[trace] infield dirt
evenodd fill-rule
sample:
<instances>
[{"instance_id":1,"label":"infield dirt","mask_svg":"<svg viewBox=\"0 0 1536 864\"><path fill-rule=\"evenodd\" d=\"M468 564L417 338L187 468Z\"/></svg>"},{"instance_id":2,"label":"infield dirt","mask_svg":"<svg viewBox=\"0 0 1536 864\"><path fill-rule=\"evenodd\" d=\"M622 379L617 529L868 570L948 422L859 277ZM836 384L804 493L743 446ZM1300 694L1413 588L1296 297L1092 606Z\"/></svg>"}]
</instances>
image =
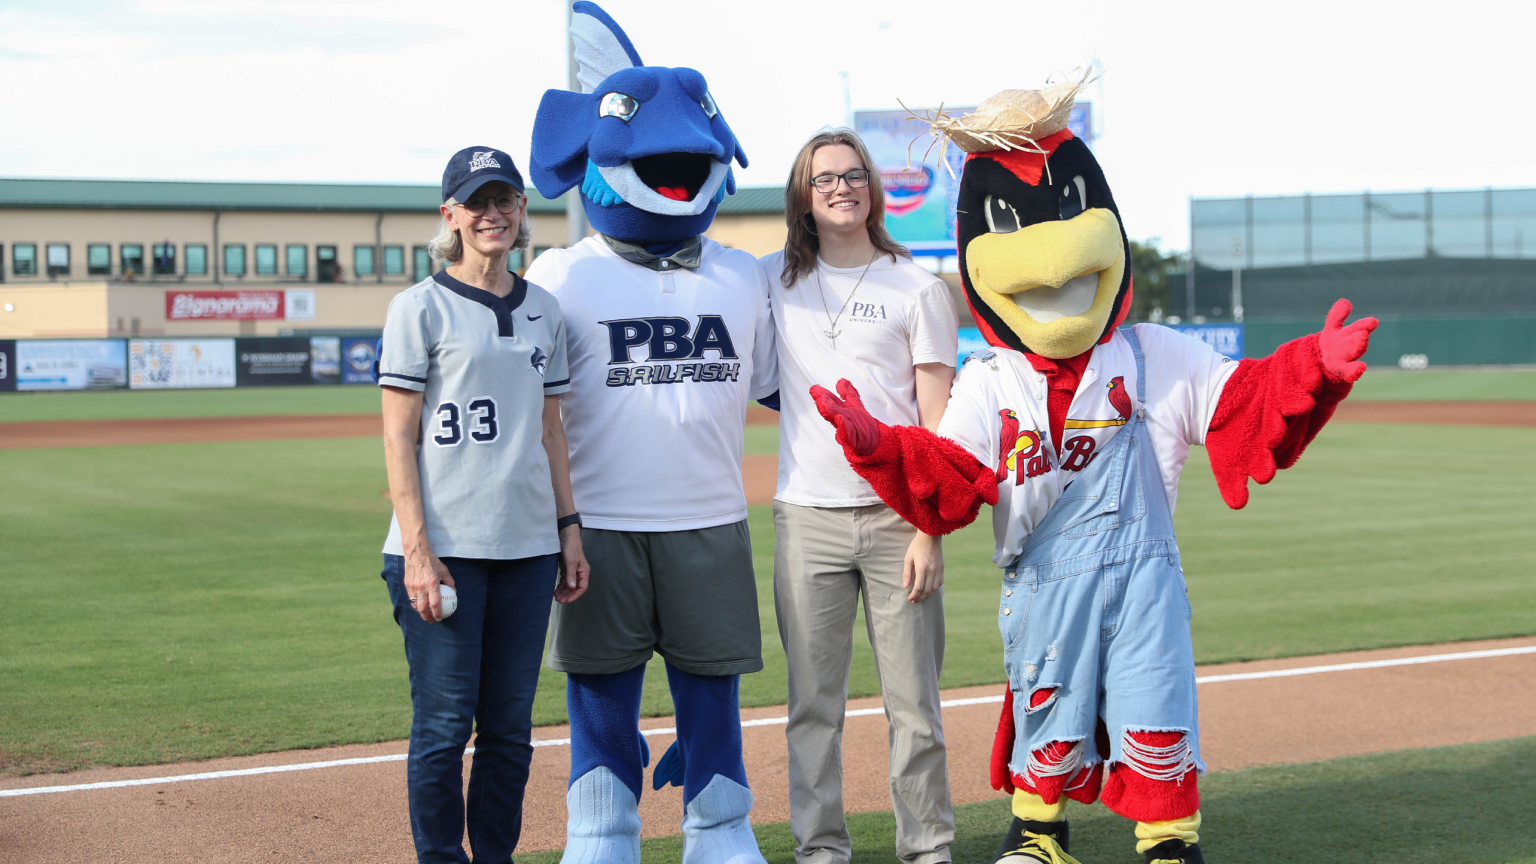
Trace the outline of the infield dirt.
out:
<instances>
[{"instance_id":1,"label":"infield dirt","mask_svg":"<svg viewBox=\"0 0 1536 864\"><path fill-rule=\"evenodd\" d=\"M81 861L232 862L311 861L405 861L412 856L406 808L404 762L391 762L110 789L0 797L0 860L44 863ZM1295 763L1352 755L1536 735L1536 693L1527 684L1536 671L1536 653L1200 685L1202 745L1210 771L1228 771L1257 765ZM0 778L0 790L126 780L405 753L404 741L170 765ZM999 705L991 702L947 708L944 715L952 795L957 805L998 796L987 784L987 766ZM847 718L844 740L844 791L848 812L889 809L886 720L880 713ZM530 852L563 846L569 749L563 745L535 748L520 851ZM744 729L745 755L756 798L754 823L788 820L784 727L774 723ZM1536 637L1201 667L1201 677L1536 645ZM646 836L675 835L681 814L681 790L671 787L642 797ZM1000 685L946 691L946 700L999 696ZM783 707L744 710L744 719L783 718ZM535 729L535 741L566 738L567 726ZM656 757L674 740L669 733L648 738ZM671 727L671 717L641 720L645 729ZM878 698L850 701L849 709L879 708ZM1425 710L1427 706L1477 706L1475 710Z\"/></svg>"}]
</instances>

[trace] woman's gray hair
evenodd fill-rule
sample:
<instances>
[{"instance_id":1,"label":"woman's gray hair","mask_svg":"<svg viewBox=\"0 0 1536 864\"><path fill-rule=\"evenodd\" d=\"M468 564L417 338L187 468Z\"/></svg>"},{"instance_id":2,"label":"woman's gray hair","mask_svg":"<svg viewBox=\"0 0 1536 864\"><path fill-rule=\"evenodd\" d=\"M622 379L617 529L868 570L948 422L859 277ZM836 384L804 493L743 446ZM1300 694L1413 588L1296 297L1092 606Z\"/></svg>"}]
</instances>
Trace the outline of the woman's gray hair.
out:
<instances>
[{"instance_id":1,"label":"woman's gray hair","mask_svg":"<svg viewBox=\"0 0 1536 864\"><path fill-rule=\"evenodd\" d=\"M445 265L457 263L463 255L463 242L458 232L454 230L446 218L441 221L437 232L428 242L427 249L432 258ZM527 215L525 211L512 246L513 250L524 250L530 246L531 238ZM451 208L460 202L450 198L444 203ZM526 196L513 192L521 198Z\"/></svg>"}]
</instances>

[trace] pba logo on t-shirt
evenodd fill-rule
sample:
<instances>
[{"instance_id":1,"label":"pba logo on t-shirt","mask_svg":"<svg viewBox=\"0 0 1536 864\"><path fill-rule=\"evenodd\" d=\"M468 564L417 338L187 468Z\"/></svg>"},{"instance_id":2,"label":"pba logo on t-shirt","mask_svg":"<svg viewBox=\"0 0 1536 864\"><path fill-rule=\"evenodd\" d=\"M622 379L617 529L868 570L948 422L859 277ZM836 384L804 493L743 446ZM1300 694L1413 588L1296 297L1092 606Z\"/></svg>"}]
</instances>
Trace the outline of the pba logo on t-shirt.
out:
<instances>
[{"instance_id":1,"label":"pba logo on t-shirt","mask_svg":"<svg viewBox=\"0 0 1536 864\"><path fill-rule=\"evenodd\" d=\"M738 359L732 338L722 315L698 315L697 327L686 318L669 316L611 320L599 322L608 328L611 366L605 384L610 387L689 382L738 381L740 362L683 362L675 364L666 361L703 361L710 351L721 361ZM646 365L636 365L635 354L643 349L646 353Z\"/></svg>"}]
</instances>

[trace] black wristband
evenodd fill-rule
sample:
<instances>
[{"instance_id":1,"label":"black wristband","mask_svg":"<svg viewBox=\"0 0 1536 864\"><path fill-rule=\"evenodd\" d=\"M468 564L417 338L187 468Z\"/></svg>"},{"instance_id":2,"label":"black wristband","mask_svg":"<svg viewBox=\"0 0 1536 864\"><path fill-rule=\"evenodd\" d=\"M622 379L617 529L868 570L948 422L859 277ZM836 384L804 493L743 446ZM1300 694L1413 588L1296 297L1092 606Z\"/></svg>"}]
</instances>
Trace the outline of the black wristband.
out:
<instances>
[{"instance_id":1,"label":"black wristband","mask_svg":"<svg viewBox=\"0 0 1536 864\"><path fill-rule=\"evenodd\" d=\"M569 526L574 525L580 527L582 526L581 518L579 513L573 513L557 519L557 532Z\"/></svg>"}]
</instances>

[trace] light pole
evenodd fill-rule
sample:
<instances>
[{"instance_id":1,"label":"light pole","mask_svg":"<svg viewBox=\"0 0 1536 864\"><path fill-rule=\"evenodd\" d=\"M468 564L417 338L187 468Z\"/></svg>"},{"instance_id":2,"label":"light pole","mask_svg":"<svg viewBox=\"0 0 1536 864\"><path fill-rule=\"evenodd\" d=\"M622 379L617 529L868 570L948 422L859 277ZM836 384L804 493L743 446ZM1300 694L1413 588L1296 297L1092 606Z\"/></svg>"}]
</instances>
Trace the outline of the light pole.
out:
<instances>
[{"instance_id":1,"label":"light pole","mask_svg":"<svg viewBox=\"0 0 1536 864\"><path fill-rule=\"evenodd\" d=\"M1230 302L1234 320L1237 324L1242 322L1244 312L1243 308L1241 276L1243 260L1242 239L1240 235L1233 235L1233 254L1232 285Z\"/></svg>"}]
</instances>

